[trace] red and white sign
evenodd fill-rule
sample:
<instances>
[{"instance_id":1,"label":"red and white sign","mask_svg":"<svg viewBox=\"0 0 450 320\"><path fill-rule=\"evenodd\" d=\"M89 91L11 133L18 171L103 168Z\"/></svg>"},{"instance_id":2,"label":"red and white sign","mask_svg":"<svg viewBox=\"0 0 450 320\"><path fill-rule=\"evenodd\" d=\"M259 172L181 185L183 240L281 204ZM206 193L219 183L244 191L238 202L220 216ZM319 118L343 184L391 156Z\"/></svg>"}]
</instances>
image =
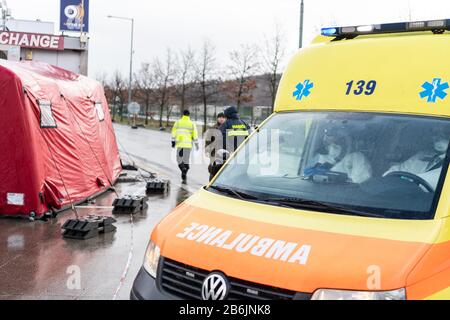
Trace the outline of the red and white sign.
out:
<instances>
[{"instance_id":1,"label":"red and white sign","mask_svg":"<svg viewBox=\"0 0 450 320\"><path fill-rule=\"evenodd\" d=\"M60 36L51 35L45 34L34 34L30 33L14 32L5 31L0 33L0 44L3 45L17 46L23 48L31 48L51 50L64 50L64 37Z\"/></svg>"}]
</instances>

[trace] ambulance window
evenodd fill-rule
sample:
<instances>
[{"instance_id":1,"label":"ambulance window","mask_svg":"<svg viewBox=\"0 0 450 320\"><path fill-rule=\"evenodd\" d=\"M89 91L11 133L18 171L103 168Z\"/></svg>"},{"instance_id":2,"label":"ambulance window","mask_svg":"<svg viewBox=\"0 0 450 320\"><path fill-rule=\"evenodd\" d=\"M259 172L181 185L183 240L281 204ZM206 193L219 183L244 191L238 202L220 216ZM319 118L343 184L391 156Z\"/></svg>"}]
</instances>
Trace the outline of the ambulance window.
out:
<instances>
[{"instance_id":1,"label":"ambulance window","mask_svg":"<svg viewBox=\"0 0 450 320\"><path fill-rule=\"evenodd\" d=\"M277 129L270 127L262 130L258 136L257 145L258 143L257 151L252 158L248 167L247 173L249 177L266 176L288 176L297 177L300 167L300 162L304 149L306 138L310 128L308 121L299 121L295 118L287 121Z\"/></svg>"},{"instance_id":2,"label":"ambulance window","mask_svg":"<svg viewBox=\"0 0 450 320\"><path fill-rule=\"evenodd\" d=\"M37 103L39 103L40 113L40 127L43 128L57 128L56 120L54 119L51 102L49 101L45 101L41 100Z\"/></svg>"},{"instance_id":3,"label":"ambulance window","mask_svg":"<svg viewBox=\"0 0 450 320\"><path fill-rule=\"evenodd\" d=\"M95 105L96 112L99 120L101 122L105 120L105 116L101 102L96 102Z\"/></svg>"},{"instance_id":4,"label":"ambulance window","mask_svg":"<svg viewBox=\"0 0 450 320\"><path fill-rule=\"evenodd\" d=\"M285 206L322 212L399 219L425 220L433 219L446 177L450 160L450 121L443 118L388 114L341 112L293 112L276 114L265 124L227 164L211 187L239 191L241 195L250 195L249 199Z\"/></svg>"}]
</instances>

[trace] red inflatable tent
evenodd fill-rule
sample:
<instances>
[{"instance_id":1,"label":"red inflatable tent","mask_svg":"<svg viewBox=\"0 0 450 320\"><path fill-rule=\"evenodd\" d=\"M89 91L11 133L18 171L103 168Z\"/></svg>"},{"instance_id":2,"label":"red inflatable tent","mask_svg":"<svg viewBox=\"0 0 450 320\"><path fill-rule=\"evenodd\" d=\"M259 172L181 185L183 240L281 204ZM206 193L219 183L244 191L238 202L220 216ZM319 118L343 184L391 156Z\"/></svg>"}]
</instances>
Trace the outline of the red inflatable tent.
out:
<instances>
[{"instance_id":1,"label":"red inflatable tent","mask_svg":"<svg viewBox=\"0 0 450 320\"><path fill-rule=\"evenodd\" d=\"M47 212L56 211L105 191L116 181L121 171L121 165L115 136L103 88L98 82L62 69L43 63L13 62L0 60L0 153L0 216L17 216L27 217L35 215L39 218Z\"/></svg>"}]
</instances>

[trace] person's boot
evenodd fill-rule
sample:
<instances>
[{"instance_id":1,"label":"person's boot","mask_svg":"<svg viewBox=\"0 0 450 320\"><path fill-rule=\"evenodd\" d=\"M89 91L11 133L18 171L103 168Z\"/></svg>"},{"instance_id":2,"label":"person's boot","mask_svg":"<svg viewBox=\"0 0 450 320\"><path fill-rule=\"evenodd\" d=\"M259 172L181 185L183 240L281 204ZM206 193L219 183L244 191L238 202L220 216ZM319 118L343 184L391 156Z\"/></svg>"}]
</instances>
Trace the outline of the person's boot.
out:
<instances>
[{"instance_id":1,"label":"person's boot","mask_svg":"<svg viewBox=\"0 0 450 320\"><path fill-rule=\"evenodd\" d=\"M183 165L181 170L182 174L182 181L185 182L186 182L187 178L187 173L188 171L185 165Z\"/></svg>"}]
</instances>

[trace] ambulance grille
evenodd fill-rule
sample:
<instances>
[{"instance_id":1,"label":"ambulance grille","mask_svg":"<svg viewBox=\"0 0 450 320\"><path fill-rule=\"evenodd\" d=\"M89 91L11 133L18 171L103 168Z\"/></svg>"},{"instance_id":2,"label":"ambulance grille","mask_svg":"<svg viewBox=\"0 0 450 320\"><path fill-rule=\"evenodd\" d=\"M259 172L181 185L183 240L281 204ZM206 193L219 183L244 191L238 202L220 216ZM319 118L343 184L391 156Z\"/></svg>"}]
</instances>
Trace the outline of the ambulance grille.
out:
<instances>
[{"instance_id":1,"label":"ambulance grille","mask_svg":"<svg viewBox=\"0 0 450 320\"><path fill-rule=\"evenodd\" d=\"M159 284L163 291L181 299L194 300L203 300L201 295L203 283L210 272L183 264L167 259L162 259L162 266L159 273ZM301 294L291 291L268 286L263 286L258 284L231 278L227 278L230 282L231 288L228 296L228 300L310 300L312 295L308 294Z\"/></svg>"}]
</instances>

